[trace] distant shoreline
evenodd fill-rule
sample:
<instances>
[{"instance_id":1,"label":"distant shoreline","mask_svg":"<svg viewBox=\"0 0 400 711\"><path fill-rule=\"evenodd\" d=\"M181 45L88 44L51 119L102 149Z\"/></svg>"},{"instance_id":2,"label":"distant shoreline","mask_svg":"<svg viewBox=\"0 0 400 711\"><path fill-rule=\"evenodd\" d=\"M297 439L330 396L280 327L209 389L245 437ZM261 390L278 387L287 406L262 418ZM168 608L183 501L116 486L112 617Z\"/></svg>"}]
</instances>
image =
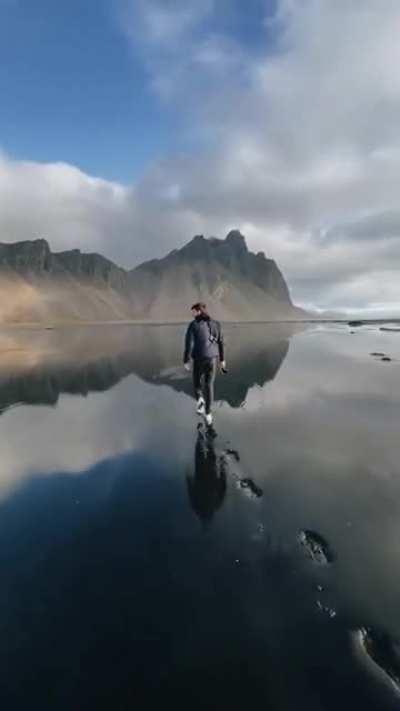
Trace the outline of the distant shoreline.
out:
<instances>
[{"instance_id":1,"label":"distant shoreline","mask_svg":"<svg viewBox=\"0 0 400 711\"><path fill-rule=\"evenodd\" d=\"M95 321L76 321L32 322L12 322L0 324L0 330L13 329L51 330L74 327L113 326L133 326L137 325L154 326L162 326L183 325L190 321L190 316L187 320L167 321L137 320L117 320ZM400 317L398 318L360 319L295 319L240 321L221 321L227 325L266 324L270 325L289 324L341 324L356 328L365 325L374 325L392 323L400 324Z\"/></svg>"}]
</instances>

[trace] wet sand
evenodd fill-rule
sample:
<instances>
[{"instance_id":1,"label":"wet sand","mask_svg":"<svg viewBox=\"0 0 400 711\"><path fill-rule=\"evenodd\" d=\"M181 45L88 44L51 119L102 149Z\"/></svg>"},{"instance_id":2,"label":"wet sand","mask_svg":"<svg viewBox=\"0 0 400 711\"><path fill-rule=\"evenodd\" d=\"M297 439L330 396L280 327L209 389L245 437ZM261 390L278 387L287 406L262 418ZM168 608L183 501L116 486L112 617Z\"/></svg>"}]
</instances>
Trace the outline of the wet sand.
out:
<instances>
[{"instance_id":1,"label":"wet sand","mask_svg":"<svg viewBox=\"0 0 400 711\"><path fill-rule=\"evenodd\" d=\"M0 332L0 559L2 574L0 617L1 695L5 709L127 709L134 705L237 709L249 704L275 710L344 708L383 711L399 708L400 641L398 528L400 517L399 443L398 435L400 344L398 334L369 321L352 333L348 324L228 324L226 330L229 375L217 378L214 431L208 431L194 411L190 379L180 368L183 325L73 328L30 331L7 329Z\"/></svg>"}]
</instances>

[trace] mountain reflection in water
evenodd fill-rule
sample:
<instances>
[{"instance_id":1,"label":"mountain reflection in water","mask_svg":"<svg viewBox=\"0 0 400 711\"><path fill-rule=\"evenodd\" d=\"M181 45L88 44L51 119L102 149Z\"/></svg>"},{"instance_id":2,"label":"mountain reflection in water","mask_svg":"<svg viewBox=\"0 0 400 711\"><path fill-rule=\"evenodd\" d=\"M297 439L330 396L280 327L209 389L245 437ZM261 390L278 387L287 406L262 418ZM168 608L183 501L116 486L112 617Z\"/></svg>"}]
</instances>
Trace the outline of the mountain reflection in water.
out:
<instances>
[{"instance_id":1,"label":"mountain reflection in water","mask_svg":"<svg viewBox=\"0 0 400 711\"><path fill-rule=\"evenodd\" d=\"M352 336L346 327L304 330L300 326L232 325L226 328L229 375L217 379L216 432L210 437L196 415L190 380L180 365L184 326L130 326L57 329L53 331L3 329L0 339L0 390L3 412L0 422L0 698L6 711L60 711L172 707L176 708L238 710L248 706L276 711L336 711L341 708L368 711L394 711L399 708L398 679L400 564L398 549L400 499L398 417L400 398L397 386L400 351L399 335L364 329ZM384 352L393 360L384 363L369 355Z\"/></svg>"},{"instance_id":2,"label":"mountain reflection in water","mask_svg":"<svg viewBox=\"0 0 400 711\"><path fill-rule=\"evenodd\" d=\"M192 394L191 378L185 374L181 365L184 327L171 325L162 327L138 326L118 326L63 328L50 331L40 330L31 331L11 330L0 336L0 412L18 403L55 405L61 393L85 396L92 391L106 391L131 373L153 384L168 385L179 392ZM256 384L260 386L274 378L288 351L290 335L299 330L299 326L277 325L269 329L248 324L241 327L226 326L227 349L232 377L218 379L217 398L237 408L245 400L249 388Z\"/></svg>"}]
</instances>

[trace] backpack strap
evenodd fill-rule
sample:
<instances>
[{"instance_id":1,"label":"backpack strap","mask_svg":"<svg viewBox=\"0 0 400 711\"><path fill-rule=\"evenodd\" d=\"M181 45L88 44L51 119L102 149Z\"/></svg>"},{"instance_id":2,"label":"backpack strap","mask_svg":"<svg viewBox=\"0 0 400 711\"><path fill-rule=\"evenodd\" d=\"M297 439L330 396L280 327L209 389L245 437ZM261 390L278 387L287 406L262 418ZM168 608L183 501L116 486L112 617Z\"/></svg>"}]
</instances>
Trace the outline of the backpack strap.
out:
<instances>
[{"instance_id":1,"label":"backpack strap","mask_svg":"<svg viewBox=\"0 0 400 711\"><path fill-rule=\"evenodd\" d=\"M211 323L215 324L215 322L210 320L207 321L207 322L209 333L209 339L211 343L217 343L218 341L218 335L219 334L215 335L215 331L213 334L211 327Z\"/></svg>"}]
</instances>

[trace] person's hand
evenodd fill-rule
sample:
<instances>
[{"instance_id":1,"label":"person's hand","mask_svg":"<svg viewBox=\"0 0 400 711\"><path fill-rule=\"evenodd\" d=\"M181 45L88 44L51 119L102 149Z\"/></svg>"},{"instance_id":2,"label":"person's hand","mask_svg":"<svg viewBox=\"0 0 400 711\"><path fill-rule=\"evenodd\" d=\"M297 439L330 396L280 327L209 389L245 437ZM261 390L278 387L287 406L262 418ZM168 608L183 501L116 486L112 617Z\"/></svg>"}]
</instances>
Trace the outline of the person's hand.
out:
<instances>
[{"instance_id":1,"label":"person's hand","mask_svg":"<svg viewBox=\"0 0 400 711\"><path fill-rule=\"evenodd\" d=\"M191 368L190 369L190 364L189 362L185 362L184 365L185 370L188 372L190 372Z\"/></svg>"}]
</instances>

